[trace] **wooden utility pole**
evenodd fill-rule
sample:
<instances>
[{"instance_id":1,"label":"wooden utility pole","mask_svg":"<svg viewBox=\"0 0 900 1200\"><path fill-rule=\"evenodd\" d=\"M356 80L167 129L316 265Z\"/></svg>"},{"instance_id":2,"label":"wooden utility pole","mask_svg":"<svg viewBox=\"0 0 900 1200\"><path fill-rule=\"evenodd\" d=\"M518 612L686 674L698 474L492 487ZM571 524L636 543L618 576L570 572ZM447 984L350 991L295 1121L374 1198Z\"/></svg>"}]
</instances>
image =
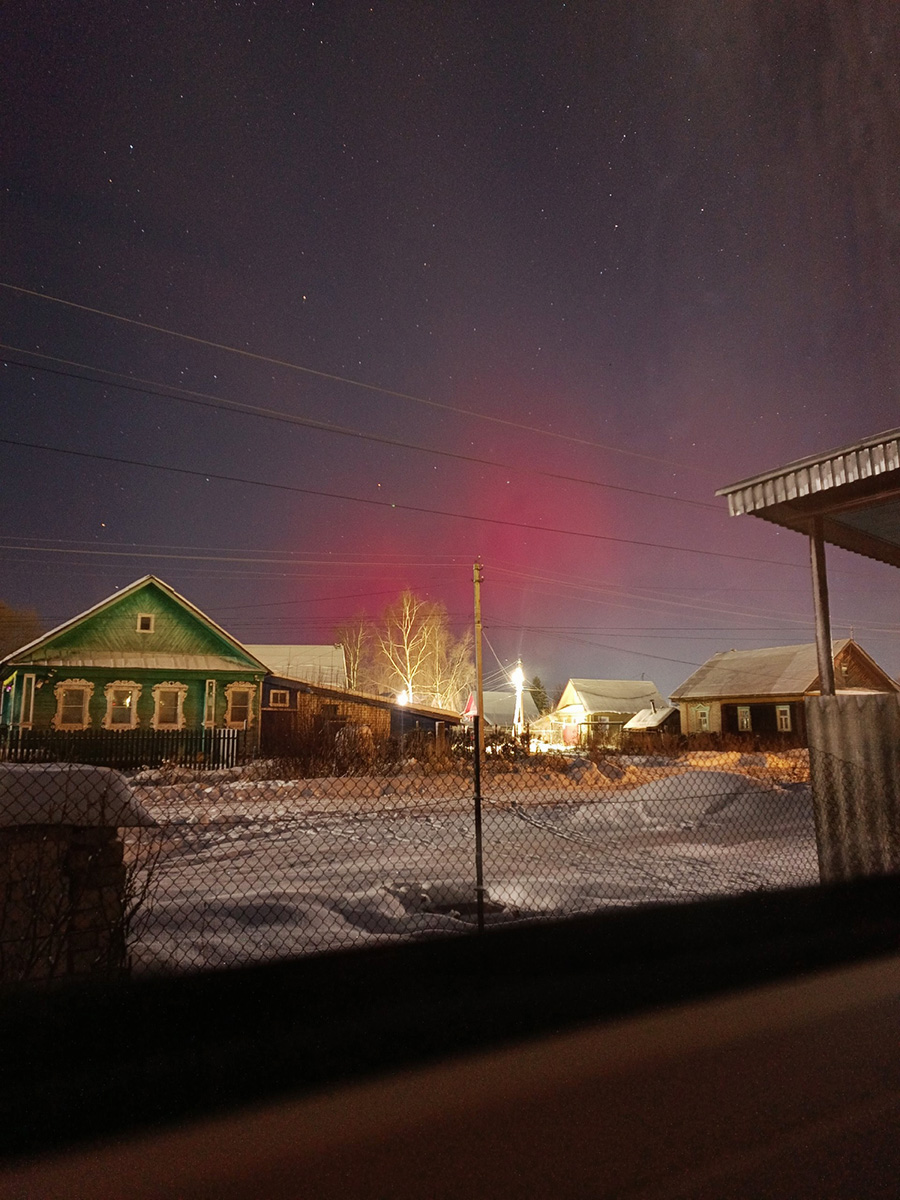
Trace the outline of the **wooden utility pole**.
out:
<instances>
[{"instance_id":1,"label":"wooden utility pole","mask_svg":"<svg viewBox=\"0 0 900 1200\"><path fill-rule=\"evenodd\" d=\"M474 770L473 774L474 790L476 897L477 926L480 933L484 931L484 896L482 820L481 773L484 744L483 705L482 631L481 600L482 566L477 560L473 568L476 686L476 712L474 716Z\"/></svg>"}]
</instances>

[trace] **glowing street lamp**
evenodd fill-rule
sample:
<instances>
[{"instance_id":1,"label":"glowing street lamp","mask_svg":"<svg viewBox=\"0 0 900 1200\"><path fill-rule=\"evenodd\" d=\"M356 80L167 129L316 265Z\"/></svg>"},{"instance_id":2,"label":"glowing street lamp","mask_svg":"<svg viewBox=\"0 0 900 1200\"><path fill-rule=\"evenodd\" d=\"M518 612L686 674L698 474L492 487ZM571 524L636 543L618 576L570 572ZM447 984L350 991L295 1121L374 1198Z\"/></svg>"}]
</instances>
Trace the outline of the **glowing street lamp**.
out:
<instances>
[{"instance_id":1,"label":"glowing street lamp","mask_svg":"<svg viewBox=\"0 0 900 1200\"><path fill-rule=\"evenodd\" d=\"M516 702L514 714L513 725L514 729L517 734L521 734L524 730L523 696L523 692L525 677L520 660L511 675L511 680L514 685L516 693Z\"/></svg>"}]
</instances>

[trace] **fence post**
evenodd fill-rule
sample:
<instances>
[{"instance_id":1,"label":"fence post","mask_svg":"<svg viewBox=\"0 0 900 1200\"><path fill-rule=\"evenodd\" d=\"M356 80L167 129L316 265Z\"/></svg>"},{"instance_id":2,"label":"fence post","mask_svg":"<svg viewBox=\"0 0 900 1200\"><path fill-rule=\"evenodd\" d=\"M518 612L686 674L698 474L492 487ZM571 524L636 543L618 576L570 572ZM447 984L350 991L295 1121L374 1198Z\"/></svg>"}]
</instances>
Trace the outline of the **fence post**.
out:
<instances>
[{"instance_id":1,"label":"fence post","mask_svg":"<svg viewBox=\"0 0 900 1200\"><path fill-rule=\"evenodd\" d=\"M484 932L484 890L483 867L482 823L481 770L479 727L481 719L480 713L473 716L474 740L474 792L475 840L476 898L477 927L480 934Z\"/></svg>"}]
</instances>

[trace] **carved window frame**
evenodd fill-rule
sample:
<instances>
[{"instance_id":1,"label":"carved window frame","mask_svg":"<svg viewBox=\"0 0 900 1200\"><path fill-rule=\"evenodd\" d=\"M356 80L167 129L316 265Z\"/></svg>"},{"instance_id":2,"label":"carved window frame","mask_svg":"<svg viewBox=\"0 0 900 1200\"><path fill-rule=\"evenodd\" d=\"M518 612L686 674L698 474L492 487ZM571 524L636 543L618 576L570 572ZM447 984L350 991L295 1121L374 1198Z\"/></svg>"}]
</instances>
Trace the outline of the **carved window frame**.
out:
<instances>
[{"instance_id":1,"label":"carved window frame","mask_svg":"<svg viewBox=\"0 0 900 1200\"><path fill-rule=\"evenodd\" d=\"M187 684L179 681L169 681L156 684L152 689L152 693L154 704L154 709L151 721L151 728L165 730L177 730L185 728L186 722L184 711L184 703L189 689ZM174 691L178 693L177 710L177 718L175 723L161 722L159 718L160 702L160 693L165 691Z\"/></svg>"},{"instance_id":2,"label":"carved window frame","mask_svg":"<svg viewBox=\"0 0 900 1200\"><path fill-rule=\"evenodd\" d=\"M143 689L142 685L132 680L118 680L106 684L104 690L106 705L105 713L101 723L103 728L114 731L136 728L139 724L137 711L139 698ZM129 724L112 723L112 712L114 691L130 691L131 695Z\"/></svg>"},{"instance_id":3,"label":"carved window frame","mask_svg":"<svg viewBox=\"0 0 900 1200\"><path fill-rule=\"evenodd\" d=\"M256 689L252 682L240 682L236 681L227 685L224 690L226 701L226 709L224 723L226 728L247 729L252 727L254 719L254 697ZM247 711L247 721L235 721L232 715L233 703L233 698L236 692L247 692L249 697Z\"/></svg>"},{"instance_id":4,"label":"carved window frame","mask_svg":"<svg viewBox=\"0 0 900 1200\"><path fill-rule=\"evenodd\" d=\"M90 705L94 690L94 684L84 679L66 679L58 682L54 687L54 694L57 706L56 711L51 721L51 727L58 730L71 731L81 730L89 728L91 724ZM84 720L80 723L63 722L62 718L63 708L63 695L66 690L80 690L84 695L82 710Z\"/></svg>"}]
</instances>

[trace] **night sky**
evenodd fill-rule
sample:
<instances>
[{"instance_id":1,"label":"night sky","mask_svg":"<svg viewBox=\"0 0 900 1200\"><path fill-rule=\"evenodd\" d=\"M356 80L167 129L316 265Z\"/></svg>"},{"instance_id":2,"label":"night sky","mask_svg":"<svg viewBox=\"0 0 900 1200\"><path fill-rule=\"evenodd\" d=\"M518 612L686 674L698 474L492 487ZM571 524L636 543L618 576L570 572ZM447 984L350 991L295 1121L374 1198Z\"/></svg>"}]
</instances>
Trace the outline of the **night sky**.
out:
<instances>
[{"instance_id":1,"label":"night sky","mask_svg":"<svg viewBox=\"0 0 900 1200\"><path fill-rule=\"evenodd\" d=\"M487 671L517 658L550 687L570 676L652 678L666 695L714 651L813 640L807 542L752 518L729 519L715 488L900 424L900 9L892 0L536 2L299 3L20 0L5 11L0 152L2 156L0 598L56 625L146 572L159 575L245 642L330 642L339 620L379 608L405 585L446 604L457 630L472 622L472 561L483 559ZM900 670L897 571L835 549L828 552L836 637L850 632L894 675Z\"/></svg>"}]
</instances>

